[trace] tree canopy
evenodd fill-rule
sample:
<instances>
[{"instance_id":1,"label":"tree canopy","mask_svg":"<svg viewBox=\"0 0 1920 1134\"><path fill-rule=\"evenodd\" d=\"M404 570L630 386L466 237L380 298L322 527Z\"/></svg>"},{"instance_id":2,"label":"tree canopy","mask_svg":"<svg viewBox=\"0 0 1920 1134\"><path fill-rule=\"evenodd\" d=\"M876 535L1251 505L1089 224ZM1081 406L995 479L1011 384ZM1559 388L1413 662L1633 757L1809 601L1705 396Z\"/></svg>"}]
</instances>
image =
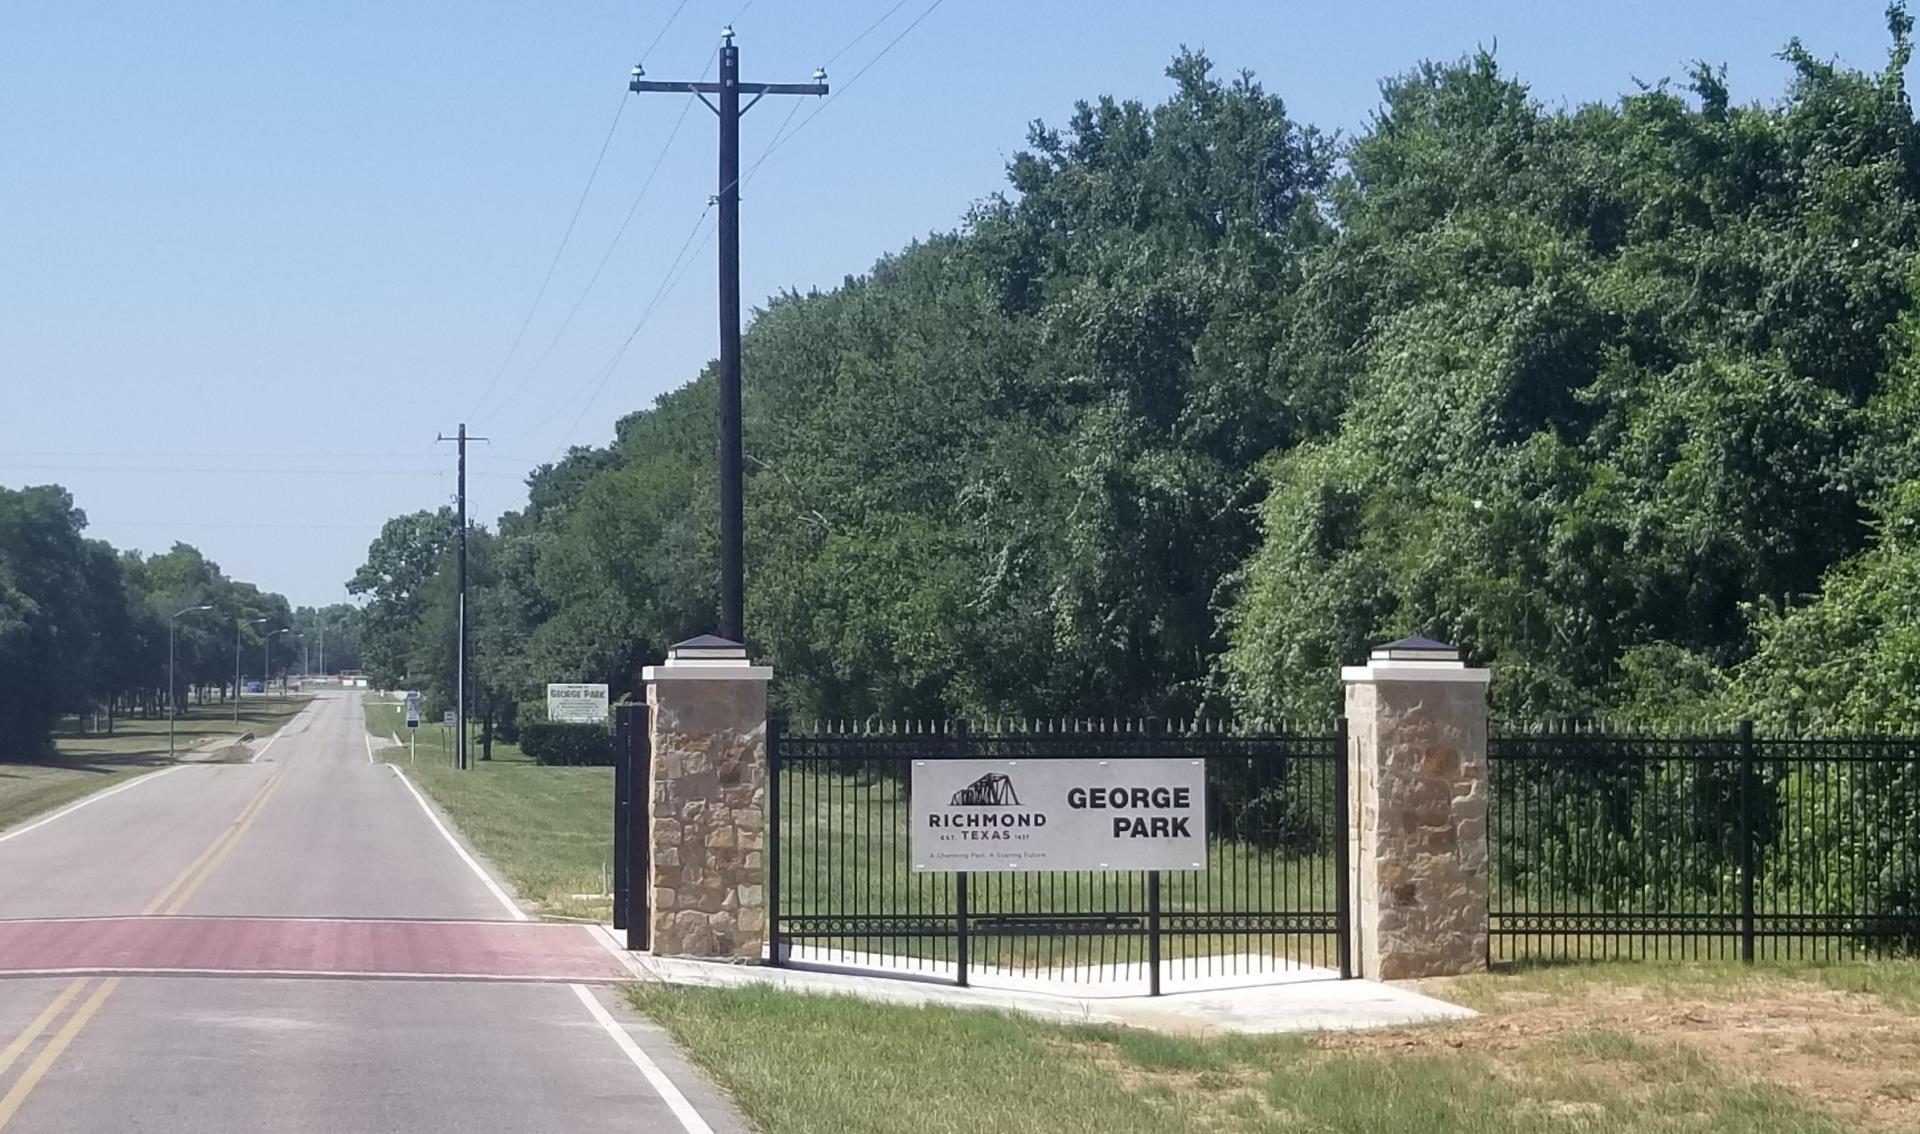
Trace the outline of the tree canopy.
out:
<instances>
[{"instance_id":1,"label":"tree canopy","mask_svg":"<svg viewBox=\"0 0 1920 1134\"><path fill-rule=\"evenodd\" d=\"M1736 105L1712 66L1596 104L1553 110L1486 52L1391 78L1367 127L1343 140L1298 122L1251 74L1223 77L1192 51L1173 59L1165 102L1085 101L1062 126L1035 123L1001 193L978 204L957 229L914 243L833 289L773 296L745 334L749 634L789 712L826 715L1201 713L1325 716L1337 708L1337 668L1378 640L1416 631L1453 641L1495 668L1499 708L1522 715L1749 713L1790 723L1912 723L1920 593L1920 322L1916 322L1920 138L1905 86L1912 20L1895 4L1884 70L1850 70L1789 43L1790 86L1769 104ZM711 630L715 577L712 370L619 422L614 441L533 471L528 506L476 536L475 675L502 704L533 697L545 681L604 680L625 693L669 642ZM370 672L418 682L445 667L449 517L425 512L391 521L352 586L370 597L364 646Z\"/></svg>"},{"instance_id":2,"label":"tree canopy","mask_svg":"<svg viewBox=\"0 0 1920 1134\"><path fill-rule=\"evenodd\" d=\"M0 757L32 756L44 748L60 715L106 709L153 711L168 703L168 623L175 632L175 704L193 687L231 688L236 642L242 646L244 672L257 675L264 641L282 668L298 648L283 637L262 639L261 632L291 625L286 598L230 578L192 546L181 544L158 556L117 551L105 542L85 537L86 517L66 489L50 485L0 492Z\"/></svg>"}]
</instances>

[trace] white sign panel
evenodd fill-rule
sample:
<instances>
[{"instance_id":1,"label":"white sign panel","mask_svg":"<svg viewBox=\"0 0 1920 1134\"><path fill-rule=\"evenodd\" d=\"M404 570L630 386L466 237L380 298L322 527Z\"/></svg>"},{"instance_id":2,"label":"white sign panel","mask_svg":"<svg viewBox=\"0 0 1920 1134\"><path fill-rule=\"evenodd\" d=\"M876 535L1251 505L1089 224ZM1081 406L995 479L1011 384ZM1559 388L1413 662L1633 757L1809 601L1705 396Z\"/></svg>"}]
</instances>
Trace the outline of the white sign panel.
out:
<instances>
[{"instance_id":1,"label":"white sign panel","mask_svg":"<svg viewBox=\"0 0 1920 1134\"><path fill-rule=\"evenodd\" d=\"M915 760L912 767L910 848L916 871L1171 870L1206 868L1205 766L1202 759L1040 759L1036 760Z\"/></svg>"},{"instance_id":2,"label":"white sign panel","mask_svg":"<svg viewBox=\"0 0 1920 1134\"><path fill-rule=\"evenodd\" d=\"M548 717L551 721L574 723L596 723L605 721L608 716L608 686L604 684L547 684Z\"/></svg>"},{"instance_id":3,"label":"white sign panel","mask_svg":"<svg viewBox=\"0 0 1920 1134\"><path fill-rule=\"evenodd\" d=\"M420 721L420 693L410 691L405 694L406 710L406 723L408 728L416 728Z\"/></svg>"}]
</instances>

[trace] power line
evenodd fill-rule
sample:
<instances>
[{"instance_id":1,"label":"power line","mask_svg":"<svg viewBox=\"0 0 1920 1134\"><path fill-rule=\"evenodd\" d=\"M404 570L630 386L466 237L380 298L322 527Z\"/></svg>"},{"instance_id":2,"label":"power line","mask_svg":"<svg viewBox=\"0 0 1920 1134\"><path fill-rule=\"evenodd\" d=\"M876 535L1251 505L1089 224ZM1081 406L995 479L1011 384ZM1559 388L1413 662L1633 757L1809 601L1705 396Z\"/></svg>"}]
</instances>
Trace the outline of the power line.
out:
<instances>
[{"instance_id":1,"label":"power line","mask_svg":"<svg viewBox=\"0 0 1920 1134\"><path fill-rule=\"evenodd\" d=\"M677 274L672 275L643 315L640 322L609 364L596 387L562 436L553 453L549 455L547 464L551 462L565 450L573 434L602 393L639 332L666 296L671 295L698 261L698 257L716 233L717 226L705 227L705 234L679 267Z\"/></svg>"},{"instance_id":2,"label":"power line","mask_svg":"<svg viewBox=\"0 0 1920 1134\"><path fill-rule=\"evenodd\" d=\"M946 1L934 0L844 83L840 84L799 126L788 130L801 104L796 103L759 156L747 170L722 189L722 195L750 181L769 157L821 113L836 99L874 67ZM563 452L570 437L605 387L632 344L661 302L686 273L681 264L688 246L683 243L681 251L669 267L661 285L620 347L591 383L588 395L573 423L562 436L553 456ZM838 59L861 42L905 6L907 0L898 1L829 57L828 62ZM530 428L508 439L515 440L537 432L553 421L563 409L558 408ZM749 0L733 18L737 21L755 1ZM707 215L705 211L695 223L694 231L698 230ZM676 133L688 108L684 108L675 125ZM712 62L710 57L703 79ZM688 239L690 244L694 232L690 231Z\"/></svg>"},{"instance_id":3,"label":"power line","mask_svg":"<svg viewBox=\"0 0 1920 1134\"><path fill-rule=\"evenodd\" d=\"M376 531L383 527L385 520L360 524L325 524L301 522L241 522L130 520L104 519L89 514L88 523L89 528L105 526L117 528L138 527L145 528L247 530L297 530Z\"/></svg>"},{"instance_id":4,"label":"power line","mask_svg":"<svg viewBox=\"0 0 1920 1134\"><path fill-rule=\"evenodd\" d=\"M160 464L150 465L81 465L0 463L0 471L120 473L124 472L153 474L176 473L225 475L330 476L410 476L433 475L437 470L426 468L311 467L305 468L250 466L207 466Z\"/></svg>"},{"instance_id":5,"label":"power line","mask_svg":"<svg viewBox=\"0 0 1920 1134\"><path fill-rule=\"evenodd\" d=\"M904 6L909 0L898 0L890 8L831 56L821 65L823 69L829 67L848 51L859 43Z\"/></svg>"},{"instance_id":6,"label":"power line","mask_svg":"<svg viewBox=\"0 0 1920 1134\"><path fill-rule=\"evenodd\" d=\"M514 340L484 392L468 416L475 416L487 403L506 371L523 340L550 284L555 271L566 249L619 124L627 100L622 97L564 233L526 315L521 323ZM660 43L686 6L688 0L680 0L642 53L642 61Z\"/></svg>"},{"instance_id":7,"label":"power line","mask_svg":"<svg viewBox=\"0 0 1920 1134\"><path fill-rule=\"evenodd\" d=\"M700 229L711 212L713 206L710 201L696 219L680 249L669 265L652 297L626 338L610 360L582 390L590 390L587 404L591 405L634 340L657 308L661 299L675 280L675 275ZM513 441L534 434L558 418L573 398L568 398L556 403L555 409L539 422L504 440Z\"/></svg>"},{"instance_id":8,"label":"power line","mask_svg":"<svg viewBox=\"0 0 1920 1134\"><path fill-rule=\"evenodd\" d=\"M824 99L818 107L787 135L776 139L741 179L742 183L750 179L773 152L789 141L823 113L941 6L946 0L934 0L924 10L849 79L836 85L834 91ZM866 36L864 32L855 41Z\"/></svg>"},{"instance_id":9,"label":"power line","mask_svg":"<svg viewBox=\"0 0 1920 1134\"><path fill-rule=\"evenodd\" d=\"M652 40L640 55L640 61L644 62L668 31L687 4L688 0L681 0Z\"/></svg>"},{"instance_id":10,"label":"power line","mask_svg":"<svg viewBox=\"0 0 1920 1134\"><path fill-rule=\"evenodd\" d=\"M767 146L749 169L742 181L743 186L750 181L753 174L786 133L804 103L796 100L791 105L788 113L774 133Z\"/></svg>"},{"instance_id":11,"label":"power line","mask_svg":"<svg viewBox=\"0 0 1920 1134\"><path fill-rule=\"evenodd\" d=\"M297 460L356 459L437 459L430 454L384 451L294 452L283 450L246 452L230 451L202 454L209 459L222 460L250 460L284 458ZM54 449L50 450L0 450L0 458L19 456L44 457L163 457L178 453L177 449L146 452L134 450L93 450Z\"/></svg>"},{"instance_id":12,"label":"power line","mask_svg":"<svg viewBox=\"0 0 1920 1134\"><path fill-rule=\"evenodd\" d=\"M359 531L375 530L384 525L385 521L350 524L333 524L298 522L246 521L232 522L188 520L132 520L100 517L82 508L84 515L84 530L90 530L102 527L127 528L274 530L326 530ZM69 519L61 517L22 516L9 522L64 528L69 527Z\"/></svg>"},{"instance_id":13,"label":"power line","mask_svg":"<svg viewBox=\"0 0 1920 1134\"><path fill-rule=\"evenodd\" d=\"M813 112L788 134L785 122L764 151L728 188L747 185L773 152L800 132L878 63L946 1L934 0L928 7L847 80L837 85L831 94L827 95ZM907 0L901 0L838 51L828 61L837 58L863 39L903 5ZM786 121L790 122L798 107L796 103L796 110L790 112Z\"/></svg>"},{"instance_id":14,"label":"power line","mask_svg":"<svg viewBox=\"0 0 1920 1134\"><path fill-rule=\"evenodd\" d=\"M671 147L695 101L695 96L690 95L655 158L647 174L615 233L585 286L572 304L563 320L533 365L497 408L504 411L537 376L593 290L618 247L665 160ZM717 46L711 53L702 73L703 80L720 53Z\"/></svg>"},{"instance_id":15,"label":"power line","mask_svg":"<svg viewBox=\"0 0 1920 1134\"><path fill-rule=\"evenodd\" d=\"M557 267L566 249L619 124L625 105L624 100L616 110L586 183L577 201L559 244L547 268L540 285L510 347L475 407L476 411L485 405L505 373L543 299Z\"/></svg>"},{"instance_id":16,"label":"power line","mask_svg":"<svg viewBox=\"0 0 1920 1134\"><path fill-rule=\"evenodd\" d=\"M689 97L621 223L586 284L570 307L566 315L531 368L500 403L498 408L505 410L538 374L595 288L663 164L669 150L695 100Z\"/></svg>"}]
</instances>

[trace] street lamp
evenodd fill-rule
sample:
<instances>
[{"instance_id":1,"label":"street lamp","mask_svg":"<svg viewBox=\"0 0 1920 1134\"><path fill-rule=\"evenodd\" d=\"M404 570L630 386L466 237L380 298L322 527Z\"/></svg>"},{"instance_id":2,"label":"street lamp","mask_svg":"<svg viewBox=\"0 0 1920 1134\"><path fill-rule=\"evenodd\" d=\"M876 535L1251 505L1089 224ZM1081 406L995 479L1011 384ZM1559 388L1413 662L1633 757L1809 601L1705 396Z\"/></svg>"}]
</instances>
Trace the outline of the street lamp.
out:
<instances>
[{"instance_id":1,"label":"street lamp","mask_svg":"<svg viewBox=\"0 0 1920 1134\"><path fill-rule=\"evenodd\" d=\"M242 637L245 626L258 625L271 620L263 617L250 620L237 620L236 639L236 656L234 691L234 713L233 720L237 724L240 718L241 684L241 659Z\"/></svg>"},{"instance_id":2,"label":"street lamp","mask_svg":"<svg viewBox=\"0 0 1920 1134\"><path fill-rule=\"evenodd\" d=\"M169 758L173 759L175 747L175 720L177 716L177 685L175 677L175 640L176 620L184 614L212 609L211 605L198 605L175 613L169 617L169 653L167 702L169 725Z\"/></svg>"},{"instance_id":3,"label":"street lamp","mask_svg":"<svg viewBox=\"0 0 1920 1134\"><path fill-rule=\"evenodd\" d=\"M271 639L276 635L292 632L290 627L272 631L263 636L263 695L267 692L270 681L270 657Z\"/></svg>"}]
</instances>

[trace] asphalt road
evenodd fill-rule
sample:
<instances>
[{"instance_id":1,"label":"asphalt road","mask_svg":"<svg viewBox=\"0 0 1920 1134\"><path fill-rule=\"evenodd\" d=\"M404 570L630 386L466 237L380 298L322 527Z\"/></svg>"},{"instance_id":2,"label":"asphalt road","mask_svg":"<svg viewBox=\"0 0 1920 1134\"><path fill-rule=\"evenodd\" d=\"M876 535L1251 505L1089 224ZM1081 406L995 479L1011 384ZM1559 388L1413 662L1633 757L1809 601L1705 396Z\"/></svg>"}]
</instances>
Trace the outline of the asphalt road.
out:
<instances>
[{"instance_id":1,"label":"asphalt road","mask_svg":"<svg viewBox=\"0 0 1920 1134\"><path fill-rule=\"evenodd\" d=\"M629 1014L606 978L624 970L589 929L525 923L460 853L393 769L370 762L356 696L324 693L251 764L186 766L147 777L46 823L0 834L0 1129L9 1134L44 1131L688 1131L744 1129L734 1113L653 1028Z\"/></svg>"}]
</instances>

